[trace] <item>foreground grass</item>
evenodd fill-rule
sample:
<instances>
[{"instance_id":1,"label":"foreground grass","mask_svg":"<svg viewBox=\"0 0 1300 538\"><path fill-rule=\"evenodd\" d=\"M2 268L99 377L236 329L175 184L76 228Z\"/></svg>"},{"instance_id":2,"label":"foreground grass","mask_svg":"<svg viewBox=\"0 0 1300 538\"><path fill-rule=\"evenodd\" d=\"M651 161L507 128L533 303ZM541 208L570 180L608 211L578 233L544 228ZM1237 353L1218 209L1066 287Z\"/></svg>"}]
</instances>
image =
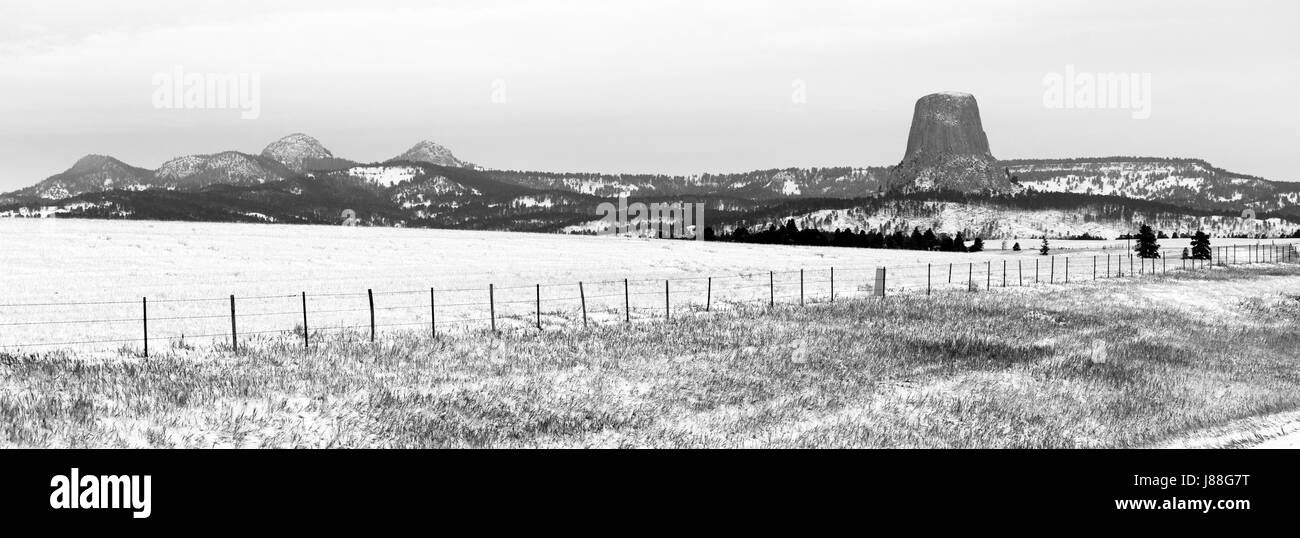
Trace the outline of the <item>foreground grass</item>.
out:
<instances>
[{"instance_id":1,"label":"foreground grass","mask_svg":"<svg viewBox=\"0 0 1300 538\"><path fill-rule=\"evenodd\" d=\"M236 354L226 350L177 350L147 359L130 356L91 359L68 354L0 355L0 445L51 447L572 447L1119 447L1144 445L1248 416L1300 408L1300 332L1300 272L1294 266L1224 270L1131 282L1092 283L1037 290L890 298L799 307L749 308L669 323L618 325L585 330L458 335L434 341L425 336L392 334L373 345L360 335L317 336L321 344L305 351L292 336L255 341ZM1209 295L1220 285L1257 283L1258 294L1212 300L1213 308L1174 307L1158 299L1172 290ZM1107 361L1097 364L1090 353L1098 338L1107 344Z\"/></svg>"}]
</instances>

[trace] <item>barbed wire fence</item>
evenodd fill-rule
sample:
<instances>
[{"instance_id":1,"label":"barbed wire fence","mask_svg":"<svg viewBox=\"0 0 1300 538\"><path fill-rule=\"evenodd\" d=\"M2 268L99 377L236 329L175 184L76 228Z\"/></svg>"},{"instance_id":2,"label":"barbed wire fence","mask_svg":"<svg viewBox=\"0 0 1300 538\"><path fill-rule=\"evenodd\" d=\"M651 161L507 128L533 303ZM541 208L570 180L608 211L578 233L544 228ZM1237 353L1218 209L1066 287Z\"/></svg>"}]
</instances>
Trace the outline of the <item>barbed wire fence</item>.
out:
<instances>
[{"instance_id":1,"label":"barbed wire fence","mask_svg":"<svg viewBox=\"0 0 1300 538\"><path fill-rule=\"evenodd\" d=\"M748 305L805 305L900 294L921 295L1033 287L1203 270L1216 267L1273 263L1300 264L1300 244L1212 246L1210 258L1140 258L1134 254L1040 255L1027 252L1012 259L864 267L835 267L672 278L615 279L524 285L419 289L270 295L71 302L0 303L0 343L7 333L31 335L74 327L83 337L0 344L0 354L39 349L118 345L117 351L148 357L160 345L192 349L192 340L209 340L215 346L237 352L258 336L295 337L308 349L331 333L349 332L375 343L383 330L423 331L435 339L449 332L481 330L491 333L522 330L541 331L618 323L665 321ZM63 319L17 319L12 315L50 310L64 314L96 310L107 313L102 317L75 316Z\"/></svg>"}]
</instances>

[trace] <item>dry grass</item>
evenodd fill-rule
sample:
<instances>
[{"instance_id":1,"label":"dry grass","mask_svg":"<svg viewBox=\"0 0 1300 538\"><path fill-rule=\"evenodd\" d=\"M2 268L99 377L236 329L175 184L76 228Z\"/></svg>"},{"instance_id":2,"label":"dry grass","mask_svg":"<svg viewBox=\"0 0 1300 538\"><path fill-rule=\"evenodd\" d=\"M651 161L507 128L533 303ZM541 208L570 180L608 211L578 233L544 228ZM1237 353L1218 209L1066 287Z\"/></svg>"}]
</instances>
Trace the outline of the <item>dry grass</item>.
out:
<instances>
[{"instance_id":1,"label":"dry grass","mask_svg":"<svg viewBox=\"0 0 1300 538\"><path fill-rule=\"evenodd\" d=\"M434 341L421 334L389 334L373 345L362 334L316 335L321 344L305 351L291 334L250 341L241 351L176 345L147 360L130 354L94 360L66 352L0 356L0 445L54 447L1114 447L1143 445L1245 417L1300 408L1300 370L1296 370L1300 300L1259 287L1254 296L1216 299L1213 312L1169 305L1160 298L1177 285L1189 294L1212 293L1216 284L1300 283L1300 269L1273 266L1014 291L899 297L799 307L742 307L729 312L664 323L619 324L583 330L463 334ZM1108 344L1105 364L1090 359L1097 338Z\"/></svg>"}]
</instances>

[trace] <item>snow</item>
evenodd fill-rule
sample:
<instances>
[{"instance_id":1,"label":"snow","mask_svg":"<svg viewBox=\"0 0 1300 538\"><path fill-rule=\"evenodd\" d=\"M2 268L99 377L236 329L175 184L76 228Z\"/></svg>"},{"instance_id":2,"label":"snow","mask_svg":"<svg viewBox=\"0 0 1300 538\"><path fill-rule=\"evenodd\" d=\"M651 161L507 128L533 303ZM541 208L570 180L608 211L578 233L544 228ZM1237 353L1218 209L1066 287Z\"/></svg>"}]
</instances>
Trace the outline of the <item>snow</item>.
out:
<instances>
[{"instance_id":1,"label":"snow","mask_svg":"<svg viewBox=\"0 0 1300 538\"><path fill-rule=\"evenodd\" d=\"M391 166L378 165L374 166L359 166L348 169L346 173L351 176L374 182L384 186L392 186L405 181L409 181L421 172L420 168L409 166Z\"/></svg>"},{"instance_id":2,"label":"snow","mask_svg":"<svg viewBox=\"0 0 1300 538\"><path fill-rule=\"evenodd\" d=\"M513 207L540 207L549 208L554 206L553 200L548 196L538 199L537 197L529 196L522 196L512 200L511 205Z\"/></svg>"},{"instance_id":3,"label":"snow","mask_svg":"<svg viewBox=\"0 0 1300 538\"><path fill-rule=\"evenodd\" d=\"M782 189L782 193L786 195L797 195L801 194L800 188L798 184L792 179L785 179Z\"/></svg>"}]
</instances>

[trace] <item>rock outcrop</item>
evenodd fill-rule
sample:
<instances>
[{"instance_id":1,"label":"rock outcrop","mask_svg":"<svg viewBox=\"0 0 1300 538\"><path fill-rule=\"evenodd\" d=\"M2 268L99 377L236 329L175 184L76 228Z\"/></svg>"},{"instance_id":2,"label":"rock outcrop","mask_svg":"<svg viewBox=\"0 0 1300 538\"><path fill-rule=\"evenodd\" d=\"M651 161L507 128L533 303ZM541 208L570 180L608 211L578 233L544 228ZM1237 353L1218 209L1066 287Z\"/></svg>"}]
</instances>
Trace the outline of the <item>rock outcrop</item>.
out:
<instances>
[{"instance_id":1,"label":"rock outcrop","mask_svg":"<svg viewBox=\"0 0 1300 538\"><path fill-rule=\"evenodd\" d=\"M989 148L987 137L983 129L976 99L969 93L943 92L924 96L917 101L909 135L906 153L901 163L892 169L888 188L898 190L954 190L966 192L1011 190L1015 188L999 167Z\"/></svg>"},{"instance_id":2,"label":"rock outcrop","mask_svg":"<svg viewBox=\"0 0 1300 538\"><path fill-rule=\"evenodd\" d=\"M473 168L472 164L462 161L454 156L450 150L445 147L431 141L426 140L420 142L402 154L390 159L386 162L402 161L419 162L443 166Z\"/></svg>"}]
</instances>

